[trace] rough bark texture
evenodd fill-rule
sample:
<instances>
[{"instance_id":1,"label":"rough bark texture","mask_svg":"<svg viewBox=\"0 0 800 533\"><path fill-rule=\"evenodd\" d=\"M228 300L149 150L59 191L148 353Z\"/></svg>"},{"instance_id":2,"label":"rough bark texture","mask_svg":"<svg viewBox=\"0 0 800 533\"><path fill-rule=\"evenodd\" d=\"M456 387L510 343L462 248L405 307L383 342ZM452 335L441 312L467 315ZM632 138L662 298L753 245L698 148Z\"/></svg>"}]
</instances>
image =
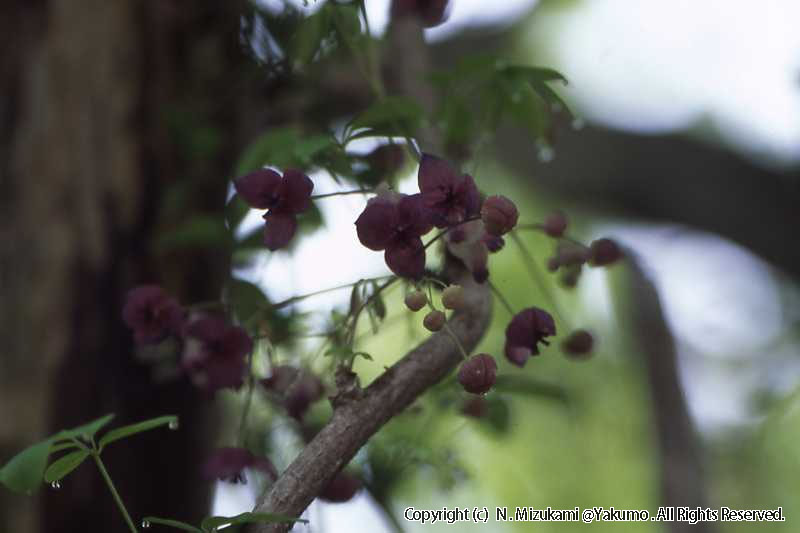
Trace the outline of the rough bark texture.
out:
<instances>
[{"instance_id":1,"label":"rough bark texture","mask_svg":"<svg viewBox=\"0 0 800 533\"><path fill-rule=\"evenodd\" d=\"M194 520L206 513L210 486L198 478L198 465L209 445L210 403L182 382L155 384L147 366L135 360L130 335L121 324L120 311L125 291L139 282L159 282L186 302L215 298L228 271L227 258L213 249L162 250L153 246L160 233L199 213L221 217L230 170L241 148L242 105L248 95L241 86L245 61L239 42L240 2L56 0L2 2L0 26L5 51L0 62L0 117L3 123L0 164L2 169L0 272L2 278L0 400L0 457L5 457L48 434L108 412L117 412L119 424L170 412L181 414L183 432L146 435L108 450L108 465L135 518L147 512ZM117 531L124 526L97 472L86 464L65 481L62 491L49 491L37 500L0 492L0 530L18 532ZM198 149L197 130L217 138L203 150ZM164 204L167 194L181 202Z\"/></svg>"},{"instance_id":2,"label":"rough bark texture","mask_svg":"<svg viewBox=\"0 0 800 533\"><path fill-rule=\"evenodd\" d=\"M461 352L448 333L443 330L434 335L410 352L367 387L361 396L350 400L336 407L332 418L281 475L265 496L256 506L257 512L274 512L298 517L331 479L384 424L407 407L420 395L450 372L461 360ZM456 280L465 287L465 310L455 314L448 324L465 349L469 352L477 345L488 327L491 314L491 295L487 286L474 283L470 274L461 270ZM256 525L251 531L259 533L288 531L289 525Z\"/></svg>"}]
</instances>

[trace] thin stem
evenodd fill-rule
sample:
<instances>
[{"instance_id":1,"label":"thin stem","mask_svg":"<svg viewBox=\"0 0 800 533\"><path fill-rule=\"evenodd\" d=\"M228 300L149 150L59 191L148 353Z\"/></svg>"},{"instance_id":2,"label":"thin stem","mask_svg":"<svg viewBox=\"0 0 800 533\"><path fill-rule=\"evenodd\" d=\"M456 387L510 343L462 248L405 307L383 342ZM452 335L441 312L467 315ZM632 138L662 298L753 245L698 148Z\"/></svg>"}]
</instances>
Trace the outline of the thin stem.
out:
<instances>
[{"instance_id":1,"label":"thin stem","mask_svg":"<svg viewBox=\"0 0 800 533\"><path fill-rule=\"evenodd\" d=\"M532 223L528 224L518 224L515 229L518 230L532 230L539 231L544 233L545 229L543 225L538 223ZM577 239L568 235L562 235L556 239L566 241L571 243L585 248L587 247L584 243Z\"/></svg>"},{"instance_id":2,"label":"thin stem","mask_svg":"<svg viewBox=\"0 0 800 533\"><path fill-rule=\"evenodd\" d=\"M238 432L238 443L240 447L244 447L246 439L247 427L247 420L252 402L253 393L255 382L253 375L253 350L251 350L248 356L248 360L247 364L248 370L248 388L246 392L245 402L242 410Z\"/></svg>"},{"instance_id":3,"label":"thin stem","mask_svg":"<svg viewBox=\"0 0 800 533\"><path fill-rule=\"evenodd\" d=\"M356 190L344 191L339 191L331 193L322 194L310 196L310 200L317 200L337 196L341 196L355 194L368 194L374 192L372 189L360 189Z\"/></svg>"},{"instance_id":4,"label":"thin stem","mask_svg":"<svg viewBox=\"0 0 800 533\"><path fill-rule=\"evenodd\" d=\"M292 297L274 304L269 307L272 309L279 309L287 306L307 298L351 287L359 283L372 281L376 281L394 276L387 275L373 278L361 279L355 282L350 283L324 289L305 294Z\"/></svg>"},{"instance_id":5,"label":"thin stem","mask_svg":"<svg viewBox=\"0 0 800 533\"><path fill-rule=\"evenodd\" d=\"M505 308L512 316L515 314L514 310L502 293L490 280L488 283L490 288L500 301Z\"/></svg>"},{"instance_id":6,"label":"thin stem","mask_svg":"<svg viewBox=\"0 0 800 533\"><path fill-rule=\"evenodd\" d=\"M464 360L467 360L469 357L458 338L447 323L445 321L444 328L450 336L458 348Z\"/></svg>"},{"instance_id":7,"label":"thin stem","mask_svg":"<svg viewBox=\"0 0 800 533\"><path fill-rule=\"evenodd\" d=\"M557 301L547 284L537 263L525 244L515 231L508 233L524 257L530 276L538 286L543 295L549 300L555 314L561 323L570 329L569 324L565 319L561 312Z\"/></svg>"},{"instance_id":8,"label":"thin stem","mask_svg":"<svg viewBox=\"0 0 800 533\"><path fill-rule=\"evenodd\" d=\"M477 215L466 219L462 221L447 227L435 236L423 246L425 250L431 245L450 231L455 228L470 222L481 219L480 215Z\"/></svg>"},{"instance_id":9,"label":"thin stem","mask_svg":"<svg viewBox=\"0 0 800 533\"><path fill-rule=\"evenodd\" d=\"M114 485L112 480L99 455L96 451L92 451L92 456L116 503L122 514L124 519L132 533L139 533L131 518L121 498Z\"/></svg>"}]
</instances>

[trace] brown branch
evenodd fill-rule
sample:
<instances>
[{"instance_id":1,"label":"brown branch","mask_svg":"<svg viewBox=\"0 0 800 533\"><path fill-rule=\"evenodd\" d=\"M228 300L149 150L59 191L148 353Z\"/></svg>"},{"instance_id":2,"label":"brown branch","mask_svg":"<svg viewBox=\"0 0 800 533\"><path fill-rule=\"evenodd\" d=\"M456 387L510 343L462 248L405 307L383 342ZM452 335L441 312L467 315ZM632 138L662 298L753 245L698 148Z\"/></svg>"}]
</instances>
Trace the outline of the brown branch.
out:
<instances>
[{"instance_id":1,"label":"brown branch","mask_svg":"<svg viewBox=\"0 0 800 533\"><path fill-rule=\"evenodd\" d=\"M461 359L460 351L448 334L439 331L406 355L365 389L362 396L337 406L331 419L282 474L266 495L257 503L256 512L273 512L298 517L341 468L347 464L361 447L387 422L402 411L429 388L451 372ZM452 330L467 351L473 350L488 328L491 314L491 295L487 284L479 285L473 281L471 275L459 265L451 268L457 272L453 280L465 287L466 309L454 314L449 323ZM254 527L253 531L260 533L288 531L288 525L263 524Z\"/></svg>"}]
</instances>

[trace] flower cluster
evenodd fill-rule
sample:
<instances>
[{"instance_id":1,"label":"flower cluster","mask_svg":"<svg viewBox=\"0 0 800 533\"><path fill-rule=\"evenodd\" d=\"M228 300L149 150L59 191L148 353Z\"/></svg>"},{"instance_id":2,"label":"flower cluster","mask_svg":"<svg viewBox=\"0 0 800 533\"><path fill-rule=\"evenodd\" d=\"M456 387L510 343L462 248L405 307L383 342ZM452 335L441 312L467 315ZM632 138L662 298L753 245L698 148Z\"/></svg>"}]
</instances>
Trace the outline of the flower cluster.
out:
<instances>
[{"instance_id":1,"label":"flower cluster","mask_svg":"<svg viewBox=\"0 0 800 533\"><path fill-rule=\"evenodd\" d=\"M273 368L271 375L260 382L263 387L276 395L290 416L300 421L313 403L321 399L324 395L325 389L320 379L309 371L286 365L278 365Z\"/></svg>"},{"instance_id":2,"label":"flower cluster","mask_svg":"<svg viewBox=\"0 0 800 533\"><path fill-rule=\"evenodd\" d=\"M180 335L186 316L185 311L176 299L168 294L160 287L156 285L145 285L134 288L128 292L122 313L123 320L128 327L133 330L135 339L138 344L151 344L159 342L171 335Z\"/></svg>"},{"instance_id":3,"label":"flower cluster","mask_svg":"<svg viewBox=\"0 0 800 533\"><path fill-rule=\"evenodd\" d=\"M168 295L161 287L154 285L143 285L129 291L122 312L123 321L133 331L136 342L141 345L156 344L171 336L182 343L181 366L195 385L211 392L228 387L237 388L242 385L246 367L246 359L253 347L252 340L241 327L231 325L222 318L210 316L190 317L176 299Z\"/></svg>"},{"instance_id":4,"label":"flower cluster","mask_svg":"<svg viewBox=\"0 0 800 533\"><path fill-rule=\"evenodd\" d=\"M515 226L518 216L516 206L506 197L492 196L484 202L471 175L457 173L446 161L429 154L423 154L419 165L418 182L420 193L405 195L389 191L382 191L369 201L367 206L355 222L358 238L363 245L372 250L385 252L386 265L398 276L418 280L423 276L425 265L425 249L421 238L434 227L448 231L447 242L449 251L464 262L479 283L488 279L487 259L489 251L498 251L503 244L501 235L509 231Z\"/></svg>"},{"instance_id":5,"label":"flower cluster","mask_svg":"<svg viewBox=\"0 0 800 533\"><path fill-rule=\"evenodd\" d=\"M282 176L270 169L261 169L241 177L234 181L236 191L251 208L268 210L263 217L266 222L264 233L264 245L272 251L283 248L290 242L297 229L297 215L311 207L311 193L314 187L313 181L299 170L287 169Z\"/></svg>"},{"instance_id":6,"label":"flower cluster","mask_svg":"<svg viewBox=\"0 0 800 533\"><path fill-rule=\"evenodd\" d=\"M246 483L245 468L255 469L268 475L272 480L276 480L278 475L276 468L267 458L255 456L245 448L223 447L214 451L204 464L202 470L204 477L209 480L218 479L234 483Z\"/></svg>"}]
</instances>

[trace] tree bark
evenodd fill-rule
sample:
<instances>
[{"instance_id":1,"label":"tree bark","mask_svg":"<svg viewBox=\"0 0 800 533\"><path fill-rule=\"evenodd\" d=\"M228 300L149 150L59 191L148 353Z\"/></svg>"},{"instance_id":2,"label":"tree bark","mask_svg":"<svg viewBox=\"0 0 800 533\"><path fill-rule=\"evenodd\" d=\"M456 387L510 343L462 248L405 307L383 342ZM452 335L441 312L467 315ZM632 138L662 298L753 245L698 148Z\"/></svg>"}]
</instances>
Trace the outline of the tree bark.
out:
<instances>
[{"instance_id":1,"label":"tree bark","mask_svg":"<svg viewBox=\"0 0 800 533\"><path fill-rule=\"evenodd\" d=\"M120 312L125 292L137 283L158 282L185 302L215 299L229 270L225 254L209 248L161 249L153 246L160 234L199 213L222 218L229 176L249 123L243 109L247 99L245 60L238 31L244 2L116 1L17 0L3 3L0 29L5 51L0 62L0 101L2 168L0 274L2 282L0 385L4 397L0 405L0 451L3 459L48 434L109 412L117 412L117 424L168 413L181 415L182 431L139 436L132 444L120 443L107 451L108 467L135 519L149 513L196 521L208 511L210 485L198 478L199 465L210 443L211 404L180 380L166 384L153 383L149 367L136 360L130 334L121 323ZM97 472L84 465L63 483L64 488L33 500L0 492L0 530L21 532L120 531L123 524ZM179 200L166 206L166 197Z\"/></svg>"}]
</instances>

